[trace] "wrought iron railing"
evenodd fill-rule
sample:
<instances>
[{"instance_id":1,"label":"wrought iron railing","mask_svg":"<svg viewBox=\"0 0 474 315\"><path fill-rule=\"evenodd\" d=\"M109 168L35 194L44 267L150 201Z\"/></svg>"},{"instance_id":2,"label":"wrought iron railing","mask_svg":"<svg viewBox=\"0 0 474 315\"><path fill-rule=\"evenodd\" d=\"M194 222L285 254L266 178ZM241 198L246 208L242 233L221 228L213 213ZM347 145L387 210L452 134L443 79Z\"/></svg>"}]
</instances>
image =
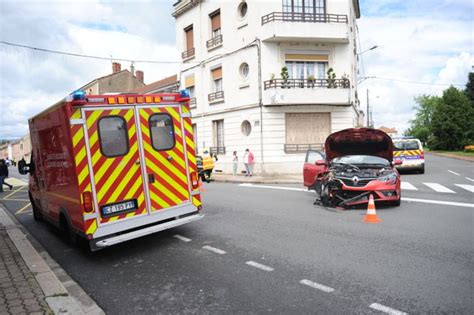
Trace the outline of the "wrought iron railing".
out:
<instances>
[{"instance_id":1,"label":"wrought iron railing","mask_svg":"<svg viewBox=\"0 0 474 315\"><path fill-rule=\"evenodd\" d=\"M223 100L224 98L224 91L220 91L216 92L208 94L208 100L209 102L213 102L219 100Z\"/></svg>"},{"instance_id":2,"label":"wrought iron railing","mask_svg":"<svg viewBox=\"0 0 474 315\"><path fill-rule=\"evenodd\" d=\"M299 88L321 88L350 88L350 83L349 79L271 79L264 82L264 89L277 88L286 88L290 89Z\"/></svg>"},{"instance_id":3,"label":"wrought iron railing","mask_svg":"<svg viewBox=\"0 0 474 315\"><path fill-rule=\"evenodd\" d=\"M219 46L222 45L223 41L223 35L218 35L213 37L206 42L207 49L211 49Z\"/></svg>"},{"instance_id":4,"label":"wrought iron railing","mask_svg":"<svg viewBox=\"0 0 474 315\"><path fill-rule=\"evenodd\" d=\"M301 22L320 23L348 23L348 19L347 15L335 14L323 14L313 13L291 12L273 12L266 15L262 16L261 21L262 25L270 22L277 21Z\"/></svg>"},{"instance_id":5,"label":"wrought iron railing","mask_svg":"<svg viewBox=\"0 0 474 315\"><path fill-rule=\"evenodd\" d=\"M191 98L189 102L190 109L191 108L195 108L196 106L196 98Z\"/></svg>"},{"instance_id":6,"label":"wrought iron railing","mask_svg":"<svg viewBox=\"0 0 474 315\"><path fill-rule=\"evenodd\" d=\"M219 147L219 146L217 147L210 147L209 150L210 150L210 154L223 155L227 154L226 153L226 148L225 146Z\"/></svg>"},{"instance_id":7,"label":"wrought iron railing","mask_svg":"<svg viewBox=\"0 0 474 315\"><path fill-rule=\"evenodd\" d=\"M187 50L183 52L182 53L182 59L187 59L193 57L195 54L195 48L192 48Z\"/></svg>"},{"instance_id":8,"label":"wrought iron railing","mask_svg":"<svg viewBox=\"0 0 474 315\"><path fill-rule=\"evenodd\" d=\"M314 143L312 144L284 144L284 152L287 153L303 153L310 149L317 150L322 150L323 148L323 144L321 143Z\"/></svg>"}]
</instances>

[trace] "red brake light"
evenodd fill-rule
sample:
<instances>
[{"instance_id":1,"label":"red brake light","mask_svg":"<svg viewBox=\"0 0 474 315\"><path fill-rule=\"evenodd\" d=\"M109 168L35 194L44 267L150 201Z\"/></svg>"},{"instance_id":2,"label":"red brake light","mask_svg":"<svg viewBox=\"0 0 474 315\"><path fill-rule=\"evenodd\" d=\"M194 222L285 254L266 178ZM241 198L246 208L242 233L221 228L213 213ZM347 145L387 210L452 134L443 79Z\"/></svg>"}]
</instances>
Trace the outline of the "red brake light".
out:
<instances>
[{"instance_id":1,"label":"red brake light","mask_svg":"<svg viewBox=\"0 0 474 315\"><path fill-rule=\"evenodd\" d=\"M197 189L199 186L199 184L197 174L196 172L192 172L190 176L191 176L191 181L193 189Z\"/></svg>"},{"instance_id":2,"label":"red brake light","mask_svg":"<svg viewBox=\"0 0 474 315\"><path fill-rule=\"evenodd\" d=\"M421 158L424 159L424 151L422 150L420 154Z\"/></svg>"},{"instance_id":3,"label":"red brake light","mask_svg":"<svg viewBox=\"0 0 474 315\"><path fill-rule=\"evenodd\" d=\"M84 211L87 212L93 212L92 197L91 192L87 191L85 193L84 191L82 195Z\"/></svg>"}]
</instances>

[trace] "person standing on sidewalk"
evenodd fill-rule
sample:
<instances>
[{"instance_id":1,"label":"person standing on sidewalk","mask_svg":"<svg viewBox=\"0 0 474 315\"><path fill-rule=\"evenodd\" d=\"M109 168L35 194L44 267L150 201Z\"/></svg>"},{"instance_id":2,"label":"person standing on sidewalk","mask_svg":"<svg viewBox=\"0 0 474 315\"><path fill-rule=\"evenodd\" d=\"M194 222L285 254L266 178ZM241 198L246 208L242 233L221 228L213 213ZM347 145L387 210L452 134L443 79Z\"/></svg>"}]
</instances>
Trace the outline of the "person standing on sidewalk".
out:
<instances>
[{"instance_id":1,"label":"person standing on sidewalk","mask_svg":"<svg viewBox=\"0 0 474 315\"><path fill-rule=\"evenodd\" d=\"M233 161L232 159L233 165L233 176L236 176L237 175L238 161L237 151L233 151Z\"/></svg>"},{"instance_id":2,"label":"person standing on sidewalk","mask_svg":"<svg viewBox=\"0 0 474 315\"><path fill-rule=\"evenodd\" d=\"M5 160L1 159L0 162L0 192L3 192L3 185L4 185L8 186L12 191L13 186L5 182L5 180L8 176L9 174L7 165L5 164Z\"/></svg>"},{"instance_id":3,"label":"person standing on sidewalk","mask_svg":"<svg viewBox=\"0 0 474 315\"><path fill-rule=\"evenodd\" d=\"M253 168L254 156L252 152L247 148L244 155L244 163L246 170L246 176L252 176L253 174Z\"/></svg>"}]
</instances>

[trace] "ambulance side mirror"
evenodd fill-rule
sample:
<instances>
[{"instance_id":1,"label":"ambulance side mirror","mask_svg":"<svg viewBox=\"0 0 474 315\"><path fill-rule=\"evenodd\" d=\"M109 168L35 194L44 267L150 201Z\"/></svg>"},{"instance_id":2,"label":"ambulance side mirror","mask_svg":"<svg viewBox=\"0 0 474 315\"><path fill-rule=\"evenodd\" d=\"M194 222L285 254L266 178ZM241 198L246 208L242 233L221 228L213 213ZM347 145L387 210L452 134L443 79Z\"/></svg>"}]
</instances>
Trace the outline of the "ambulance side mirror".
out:
<instances>
[{"instance_id":1,"label":"ambulance side mirror","mask_svg":"<svg viewBox=\"0 0 474 315\"><path fill-rule=\"evenodd\" d=\"M34 171L34 168L33 168L31 163L29 164L28 165L24 159L23 159L18 162L18 171L21 175L25 175Z\"/></svg>"}]
</instances>

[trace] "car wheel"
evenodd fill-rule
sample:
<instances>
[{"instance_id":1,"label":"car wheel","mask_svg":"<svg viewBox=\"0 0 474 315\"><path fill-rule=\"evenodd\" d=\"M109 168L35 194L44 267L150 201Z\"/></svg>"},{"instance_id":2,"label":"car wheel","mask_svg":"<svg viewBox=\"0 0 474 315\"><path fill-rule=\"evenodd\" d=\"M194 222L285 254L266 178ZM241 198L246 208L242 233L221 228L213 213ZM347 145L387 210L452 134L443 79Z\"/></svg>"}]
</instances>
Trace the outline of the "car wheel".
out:
<instances>
[{"instance_id":1,"label":"car wheel","mask_svg":"<svg viewBox=\"0 0 474 315\"><path fill-rule=\"evenodd\" d=\"M420 175L421 174L424 174L425 173L425 169L423 165L419 170Z\"/></svg>"},{"instance_id":2,"label":"car wheel","mask_svg":"<svg viewBox=\"0 0 474 315\"><path fill-rule=\"evenodd\" d=\"M397 200L392 202L392 205L396 207L400 206L401 204L401 198Z\"/></svg>"}]
</instances>

